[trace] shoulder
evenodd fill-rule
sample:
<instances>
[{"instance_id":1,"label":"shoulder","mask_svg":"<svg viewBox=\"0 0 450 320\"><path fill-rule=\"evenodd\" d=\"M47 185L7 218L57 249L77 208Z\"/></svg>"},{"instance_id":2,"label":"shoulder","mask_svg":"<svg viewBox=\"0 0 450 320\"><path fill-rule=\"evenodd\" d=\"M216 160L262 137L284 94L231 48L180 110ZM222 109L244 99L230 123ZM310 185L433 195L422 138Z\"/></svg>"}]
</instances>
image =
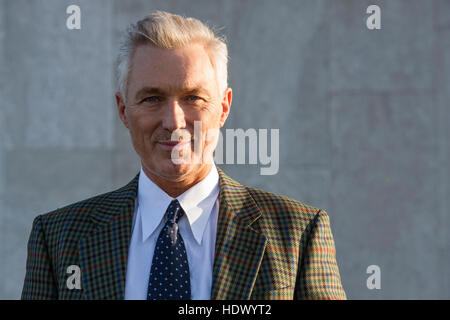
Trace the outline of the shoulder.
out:
<instances>
[{"instance_id":1,"label":"shoulder","mask_svg":"<svg viewBox=\"0 0 450 320\"><path fill-rule=\"evenodd\" d=\"M69 204L64 206L42 214L37 217L42 221L51 221L64 220L75 213L77 213L81 215L85 215L96 210L96 208L103 205L108 199L113 192L108 192L99 195L93 196L89 198Z\"/></svg>"},{"instance_id":2,"label":"shoulder","mask_svg":"<svg viewBox=\"0 0 450 320\"><path fill-rule=\"evenodd\" d=\"M38 233L42 233L47 242L47 245L51 248L59 243L64 239L70 239L76 242L85 234L91 232L94 226L91 222L91 214L95 212L99 206L101 206L107 200L111 193L110 192L99 195L58 208L49 212L38 215L33 222L33 232Z\"/></svg>"},{"instance_id":3,"label":"shoulder","mask_svg":"<svg viewBox=\"0 0 450 320\"><path fill-rule=\"evenodd\" d=\"M273 245L278 245L283 248L287 243L298 243L303 246L308 242L308 240L319 226L328 230L328 216L326 211L286 196L251 187L245 187L250 194L261 213L261 218L257 220L256 228L266 235Z\"/></svg>"},{"instance_id":4,"label":"shoulder","mask_svg":"<svg viewBox=\"0 0 450 320\"><path fill-rule=\"evenodd\" d=\"M107 212L113 210L123 202L135 197L137 190L137 185L138 175L134 179L125 186L115 190L107 192L79 201L70 204L42 214L36 217L34 224L38 223L45 229L49 229L50 231L64 228L66 229L72 226L79 228L89 222L92 214L96 214L100 212Z\"/></svg>"},{"instance_id":5,"label":"shoulder","mask_svg":"<svg viewBox=\"0 0 450 320\"><path fill-rule=\"evenodd\" d=\"M317 217L320 212L326 215L325 211L305 203L280 194L278 194L249 186L246 186L233 179L224 173L222 170L218 169L221 180L221 184L227 188L231 188L239 201L247 201L248 194L262 213L264 217L271 219L286 220L301 220L305 222L310 222Z\"/></svg>"},{"instance_id":6,"label":"shoulder","mask_svg":"<svg viewBox=\"0 0 450 320\"><path fill-rule=\"evenodd\" d=\"M288 215L300 215L305 218L311 219L315 217L319 212L323 210L286 196L251 187L245 187L255 201L259 208L267 214Z\"/></svg>"},{"instance_id":7,"label":"shoulder","mask_svg":"<svg viewBox=\"0 0 450 320\"><path fill-rule=\"evenodd\" d=\"M320 220L327 220L328 216L326 211L297 200L278 194L251 187L245 187L255 202L262 214L262 218L260 222L261 227L269 233L281 235L287 233L286 237L292 237L293 234L299 234L308 233L312 231Z\"/></svg>"}]
</instances>

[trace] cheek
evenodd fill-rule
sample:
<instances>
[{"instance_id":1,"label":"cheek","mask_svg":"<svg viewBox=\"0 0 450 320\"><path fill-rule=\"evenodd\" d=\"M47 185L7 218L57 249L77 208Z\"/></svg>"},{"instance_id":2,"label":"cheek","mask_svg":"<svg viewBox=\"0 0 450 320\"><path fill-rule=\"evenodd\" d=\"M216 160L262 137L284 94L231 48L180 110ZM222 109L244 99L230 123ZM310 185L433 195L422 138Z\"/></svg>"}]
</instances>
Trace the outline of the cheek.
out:
<instances>
[{"instance_id":1,"label":"cheek","mask_svg":"<svg viewBox=\"0 0 450 320\"><path fill-rule=\"evenodd\" d=\"M157 123L151 118L147 116L137 114L132 117L130 117L130 122L129 120L131 134L137 139L146 141L146 140L151 138L153 134L157 127Z\"/></svg>"},{"instance_id":2,"label":"cheek","mask_svg":"<svg viewBox=\"0 0 450 320\"><path fill-rule=\"evenodd\" d=\"M217 106L213 106L202 112L199 116L199 120L203 121L202 122L202 128L204 127L211 128L215 128L220 126L220 121L221 113L218 107Z\"/></svg>"},{"instance_id":3,"label":"cheek","mask_svg":"<svg viewBox=\"0 0 450 320\"><path fill-rule=\"evenodd\" d=\"M211 145L216 143L220 133L220 127L215 123L210 122L208 123L202 123L201 141L201 145L203 149Z\"/></svg>"},{"instance_id":4,"label":"cheek","mask_svg":"<svg viewBox=\"0 0 450 320\"><path fill-rule=\"evenodd\" d=\"M199 121L201 125L201 137L203 142L209 143L209 136L211 135L211 131L217 131L220 127L220 114L218 114L217 110L213 109L209 109L202 112L198 113L192 122L190 120L193 129L193 133L195 129L195 121Z\"/></svg>"}]
</instances>

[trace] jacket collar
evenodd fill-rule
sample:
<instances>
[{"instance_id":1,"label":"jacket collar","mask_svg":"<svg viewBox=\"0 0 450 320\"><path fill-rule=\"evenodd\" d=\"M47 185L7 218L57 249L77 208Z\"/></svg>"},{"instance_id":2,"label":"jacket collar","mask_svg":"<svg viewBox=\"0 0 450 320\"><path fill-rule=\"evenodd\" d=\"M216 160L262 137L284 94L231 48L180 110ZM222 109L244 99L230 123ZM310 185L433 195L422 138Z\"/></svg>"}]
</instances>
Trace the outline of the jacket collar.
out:
<instances>
[{"instance_id":1,"label":"jacket collar","mask_svg":"<svg viewBox=\"0 0 450 320\"><path fill-rule=\"evenodd\" d=\"M215 249L215 255L212 279L211 299L249 299L262 259L266 244L266 237L260 233L255 223L261 216L261 212L245 186L240 184L225 174L221 169L217 168L219 175L219 213ZM125 281L130 237L139 177L138 173L126 186L105 195L99 202L95 212L91 213L91 218L96 226L96 230L80 240L79 246L82 271L82 285L87 299L123 299L125 294Z\"/></svg>"}]
</instances>

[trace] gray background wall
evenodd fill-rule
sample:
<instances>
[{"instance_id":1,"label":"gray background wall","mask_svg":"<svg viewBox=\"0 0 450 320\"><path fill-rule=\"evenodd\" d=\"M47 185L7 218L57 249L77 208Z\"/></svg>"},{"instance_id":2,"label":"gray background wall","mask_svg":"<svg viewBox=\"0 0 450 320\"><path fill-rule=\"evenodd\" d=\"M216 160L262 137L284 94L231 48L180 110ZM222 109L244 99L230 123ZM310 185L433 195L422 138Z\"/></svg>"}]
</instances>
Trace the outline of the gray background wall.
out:
<instances>
[{"instance_id":1,"label":"gray background wall","mask_svg":"<svg viewBox=\"0 0 450 320\"><path fill-rule=\"evenodd\" d=\"M330 216L343 284L350 299L450 299L449 221L450 141L448 101L450 97L450 0L337 1L259 1L136 1L0 0L0 299L19 299L25 271L26 246L33 218L37 215L125 184L138 172L139 164L126 130L119 121L114 104L113 64L120 32L130 23L157 9L195 17L223 27L229 43L230 59L230 85L234 91L232 111L226 128L280 128L280 170L276 176L260 176L258 165L223 165L222 169L242 183L289 196L327 211ZM366 28L366 9L371 3L381 6L381 30L371 31ZM81 6L81 30L67 30L65 9L72 3ZM381 267L381 290L368 290L366 268L374 264Z\"/></svg>"}]
</instances>

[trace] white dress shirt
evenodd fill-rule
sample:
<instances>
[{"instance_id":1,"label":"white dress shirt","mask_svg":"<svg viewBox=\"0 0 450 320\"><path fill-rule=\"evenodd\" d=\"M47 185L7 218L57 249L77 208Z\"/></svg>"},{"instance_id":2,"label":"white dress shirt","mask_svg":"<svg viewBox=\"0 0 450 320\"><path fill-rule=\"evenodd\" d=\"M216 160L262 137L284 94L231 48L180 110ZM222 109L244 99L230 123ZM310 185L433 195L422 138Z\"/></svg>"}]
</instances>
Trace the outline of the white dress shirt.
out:
<instances>
[{"instance_id":1,"label":"white dress shirt","mask_svg":"<svg viewBox=\"0 0 450 320\"><path fill-rule=\"evenodd\" d=\"M186 213L179 220L179 230L185 243L190 272L191 294L191 300L209 300L211 293L217 222L219 207L219 177L215 163L205 178L176 198ZM130 300L145 300L147 296L149 277L155 244L165 222L163 218L166 210L173 199L148 178L141 166L138 185L138 195L136 199L131 240L129 250L126 278L125 299Z\"/></svg>"}]
</instances>

